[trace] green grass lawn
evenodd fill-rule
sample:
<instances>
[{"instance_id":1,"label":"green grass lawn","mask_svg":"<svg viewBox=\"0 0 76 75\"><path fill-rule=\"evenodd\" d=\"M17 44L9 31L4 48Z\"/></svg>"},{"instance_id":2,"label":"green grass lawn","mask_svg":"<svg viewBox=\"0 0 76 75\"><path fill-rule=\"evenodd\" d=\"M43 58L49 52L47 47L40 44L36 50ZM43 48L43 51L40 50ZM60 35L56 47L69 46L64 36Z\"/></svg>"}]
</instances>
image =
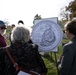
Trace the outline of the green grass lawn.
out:
<instances>
[{"instance_id":1,"label":"green grass lawn","mask_svg":"<svg viewBox=\"0 0 76 75\"><path fill-rule=\"evenodd\" d=\"M49 54L45 56L43 56L43 59L45 63L47 68L48 68L48 72L47 75L58 75L57 71L58 73L56 65L56 61L60 56L61 55L63 50L62 47L62 43L66 43L70 40L66 39L63 39L58 48L58 52L57 53L51 52L47 53ZM55 55L56 53L56 57L55 59Z\"/></svg>"}]
</instances>

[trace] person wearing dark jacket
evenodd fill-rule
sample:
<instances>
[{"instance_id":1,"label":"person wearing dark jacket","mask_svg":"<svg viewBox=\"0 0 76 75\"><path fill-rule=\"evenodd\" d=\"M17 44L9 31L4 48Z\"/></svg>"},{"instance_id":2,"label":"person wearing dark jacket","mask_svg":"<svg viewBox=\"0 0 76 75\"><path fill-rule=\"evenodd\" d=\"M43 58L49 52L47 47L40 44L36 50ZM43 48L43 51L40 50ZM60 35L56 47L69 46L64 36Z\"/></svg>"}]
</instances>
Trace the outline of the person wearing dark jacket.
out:
<instances>
[{"instance_id":1,"label":"person wearing dark jacket","mask_svg":"<svg viewBox=\"0 0 76 75\"><path fill-rule=\"evenodd\" d=\"M41 75L46 75L47 71L47 69L43 60L40 54L39 55L38 46L36 44L32 44L28 43L29 39L30 39L30 35L29 30L24 27L24 25L21 25L14 27L11 34L11 42L12 42L10 46L9 44L9 46L4 48L0 48L0 75L17 75L18 71L16 71L15 67L14 67L12 62L7 54L6 49L7 48L15 62L21 67L24 69L27 69L28 71L32 71L36 72Z\"/></svg>"},{"instance_id":2,"label":"person wearing dark jacket","mask_svg":"<svg viewBox=\"0 0 76 75\"><path fill-rule=\"evenodd\" d=\"M63 51L61 59L61 63L60 74L58 75L76 75L76 21L74 20L71 21L65 24L64 28L65 32L65 33L69 39L71 41L63 46Z\"/></svg>"}]
</instances>

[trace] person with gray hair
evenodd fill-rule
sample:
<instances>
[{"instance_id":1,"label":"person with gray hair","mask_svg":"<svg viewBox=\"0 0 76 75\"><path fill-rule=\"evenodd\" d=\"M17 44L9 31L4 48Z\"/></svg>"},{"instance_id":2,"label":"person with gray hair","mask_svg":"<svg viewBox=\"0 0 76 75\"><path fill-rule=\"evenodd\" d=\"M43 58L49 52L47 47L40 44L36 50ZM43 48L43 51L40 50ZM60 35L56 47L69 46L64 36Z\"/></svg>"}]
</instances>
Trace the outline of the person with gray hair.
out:
<instances>
[{"instance_id":1,"label":"person with gray hair","mask_svg":"<svg viewBox=\"0 0 76 75\"><path fill-rule=\"evenodd\" d=\"M25 28L26 27L21 25L16 27L12 30L11 37L11 42L13 43L18 42L27 43L28 42L30 38L30 34L29 30Z\"/></svg>"},{"instance_id":2,"label":"person with gray hair","mask_svg":"<svg viewBox=\"0 0 76 75\"><path fill-rule=\"evenodd\" d=\"M11 45L7 46L9 47L4 48L0 48L0 75L17 75L19 72L19 70L16 71L15 66L14 68L13 64L9 58L6 52L6 48L7 48L11 55L14 60L20 67L29 71L33 71L36 72L41 75L46 75L47 71L47 69L43 60L41 57L41 56L38 51L38 46L36 44L32 44L28 43L28 42L30 38L30 34L28 29L24 27L24 25L21 26L20 24L19 26L15 26L12 31L11 36L11 43L12 41ZM31 75L33 75L32 73Z\"/></svg>"}]
</instances>

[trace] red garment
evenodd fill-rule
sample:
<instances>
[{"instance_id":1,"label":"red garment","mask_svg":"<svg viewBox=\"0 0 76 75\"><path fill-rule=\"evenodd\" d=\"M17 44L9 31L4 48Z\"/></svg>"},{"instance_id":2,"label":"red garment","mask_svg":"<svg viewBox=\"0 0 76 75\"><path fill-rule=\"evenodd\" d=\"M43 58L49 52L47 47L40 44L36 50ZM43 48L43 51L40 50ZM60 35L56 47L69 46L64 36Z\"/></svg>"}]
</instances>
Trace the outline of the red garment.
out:
<instances>
[{"instance_id":1,"label":"red garment","mask_svg":"<svg viewBox=\"0 0 76 75\"><path fill-rule=\"evenodd\" d=\"M3 47L7 46L6 40L4 36L0 35L0 47Z\"/></svg>"}]
</instances>

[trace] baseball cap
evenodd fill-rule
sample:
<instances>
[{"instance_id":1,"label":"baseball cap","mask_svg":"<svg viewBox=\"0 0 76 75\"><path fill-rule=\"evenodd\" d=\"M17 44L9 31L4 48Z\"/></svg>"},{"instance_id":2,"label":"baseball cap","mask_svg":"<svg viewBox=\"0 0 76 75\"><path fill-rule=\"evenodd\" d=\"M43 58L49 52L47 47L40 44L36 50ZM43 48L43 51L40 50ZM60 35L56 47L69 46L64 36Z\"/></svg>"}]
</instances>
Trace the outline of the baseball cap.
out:
<instances>
[{"instance_id":1,"label":"baseball cap","mask_svg":"<svg viewBox=\"0 0 76 75\"><path fill-rule=\"evenodd\" d=\"M0 26L2 27L6 27L6 25L1 19L0 21Z\"/></svg>"}]
</instances>

